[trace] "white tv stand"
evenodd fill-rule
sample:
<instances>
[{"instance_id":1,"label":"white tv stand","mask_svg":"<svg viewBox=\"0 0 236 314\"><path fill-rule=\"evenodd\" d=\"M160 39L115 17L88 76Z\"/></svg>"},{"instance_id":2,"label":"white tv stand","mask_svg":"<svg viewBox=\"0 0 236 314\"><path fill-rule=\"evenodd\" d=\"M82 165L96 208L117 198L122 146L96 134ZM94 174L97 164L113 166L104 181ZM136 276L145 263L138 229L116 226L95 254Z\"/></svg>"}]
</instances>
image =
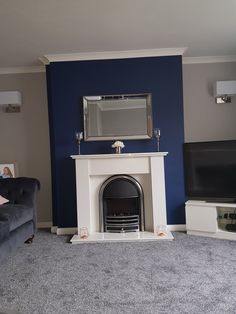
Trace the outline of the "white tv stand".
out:
<instances>
[{"instance_id":1,"label":"white tv stand","mask_svg":"<svg viewBox=\"0 0 236 314\"><path fill-rule=\"evenodd\" d=\"M225 216L229 216L228 213L236 213L236 204L228 203L212 203L204 201L194 201L193 200L185 202L186 221L186 225L187 233L192 235L196 235L212 237L219 238L223 239L236 240L236 232L226 231L226 224L236 223L236 219L225 218Z\"/></svg>"}]
</instances>

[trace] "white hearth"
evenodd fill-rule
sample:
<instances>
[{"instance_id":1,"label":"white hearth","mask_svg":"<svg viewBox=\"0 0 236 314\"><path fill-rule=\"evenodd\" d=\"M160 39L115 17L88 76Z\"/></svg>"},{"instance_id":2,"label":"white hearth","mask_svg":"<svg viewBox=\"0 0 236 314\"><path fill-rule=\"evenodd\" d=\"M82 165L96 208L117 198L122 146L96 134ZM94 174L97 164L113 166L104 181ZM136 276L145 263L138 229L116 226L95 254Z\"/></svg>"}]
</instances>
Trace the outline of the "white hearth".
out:
<instances>
[{"instance_id":1,"label":"white hearth","mask_svg":"<svg viewBox=\"0 0 236 314\"><path fill-rule=\"evenodd\" d=\"M83 227L88 228L89 236L86 240L80 239L79 235L74 235L71 240L72 243L80 243L104 241L123 241L146 240L173 239L172 235L169 231L166 237L159 237L154 234L155 227L159 225L167 225L166 216L165 181L164 174L164 157L168 154L165 152L158 153L135 153L113 154L87 155L76 155L70 156L75 159L76 169L77 212L77 222L78 230ZM125 174L134 177L141 184L144 194L145 228L145 232L115 233L106 233L100 232L99 221L99 190L104 181L109 177L118 174Z\"/></svg>"}]
</instances>

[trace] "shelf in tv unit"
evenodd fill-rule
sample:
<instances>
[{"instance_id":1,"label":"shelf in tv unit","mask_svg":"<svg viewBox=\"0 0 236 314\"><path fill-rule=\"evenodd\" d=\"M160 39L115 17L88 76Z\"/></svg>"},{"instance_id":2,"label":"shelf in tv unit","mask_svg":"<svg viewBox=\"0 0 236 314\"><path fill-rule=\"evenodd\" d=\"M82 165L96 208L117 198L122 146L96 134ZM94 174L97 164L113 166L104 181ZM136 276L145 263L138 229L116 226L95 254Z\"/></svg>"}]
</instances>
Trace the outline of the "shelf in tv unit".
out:
<instances>
[{"instance_id":1,"label":"shelf in tv unit","mask_svg":"<svg viewBox=\"0 0 236 314\"><path fill-rule=\"evenodd\" d=\"M224 220L225 214L232 214L236 213L236 203L223 203L200 201L191 200L186 202L185 210L186 214L186 228L188 234L206 236L224 239L236 240L236 230L234 231L231 229L234 229L234 223L236 225L236 219L227 220L227 222ZM227 224L229 225L229 221L232 226L230 226L230 230L227 230Z\"/></svg>"}]
</instances>

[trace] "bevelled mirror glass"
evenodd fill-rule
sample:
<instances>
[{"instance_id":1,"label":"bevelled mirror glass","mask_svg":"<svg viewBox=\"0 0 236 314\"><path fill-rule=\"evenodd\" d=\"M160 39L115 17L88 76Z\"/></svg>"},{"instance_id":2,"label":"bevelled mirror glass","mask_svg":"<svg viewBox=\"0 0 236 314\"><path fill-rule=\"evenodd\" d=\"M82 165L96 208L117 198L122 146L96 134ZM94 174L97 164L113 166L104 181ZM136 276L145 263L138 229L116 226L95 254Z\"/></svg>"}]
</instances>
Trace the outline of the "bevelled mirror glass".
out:
<instances>
[{"instance_id":1,"label":"bevelled mirror glass","mask_svg":"<svg viewBox=\"0 0 236 314\"><path fill-rule=\"evenodd\" d=\"M131 95L119 95L87 96L83 97L84 121L84 137L85 141L113 140L132 139L147 139L152 137L152 117L151 98L151 94L135 94Z\"/></svg>"}]
</instances>

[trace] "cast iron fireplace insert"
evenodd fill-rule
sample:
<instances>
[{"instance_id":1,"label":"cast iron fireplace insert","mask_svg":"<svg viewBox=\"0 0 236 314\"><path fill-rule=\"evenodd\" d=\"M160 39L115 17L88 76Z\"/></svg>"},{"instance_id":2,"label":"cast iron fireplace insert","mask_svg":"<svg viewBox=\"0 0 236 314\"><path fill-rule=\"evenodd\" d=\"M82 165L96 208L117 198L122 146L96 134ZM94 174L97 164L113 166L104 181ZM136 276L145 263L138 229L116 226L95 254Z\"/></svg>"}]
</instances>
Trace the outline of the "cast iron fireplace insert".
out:
<instances>
[{"instance_id":1,"label":"cast iron fireplace insert","mask_svg":"<svg viewBox=\"0 0 236 314\"><path fill-rule=\"evenodd\" d=\"M142 188L140 184L136 179L131 176L125 175L113 175L106 180L102 185L100 189L99 195L100 215L100 232L118 232L120 233L127 232L144 231L144 197Z\"/></svg>"}]
</instances>

